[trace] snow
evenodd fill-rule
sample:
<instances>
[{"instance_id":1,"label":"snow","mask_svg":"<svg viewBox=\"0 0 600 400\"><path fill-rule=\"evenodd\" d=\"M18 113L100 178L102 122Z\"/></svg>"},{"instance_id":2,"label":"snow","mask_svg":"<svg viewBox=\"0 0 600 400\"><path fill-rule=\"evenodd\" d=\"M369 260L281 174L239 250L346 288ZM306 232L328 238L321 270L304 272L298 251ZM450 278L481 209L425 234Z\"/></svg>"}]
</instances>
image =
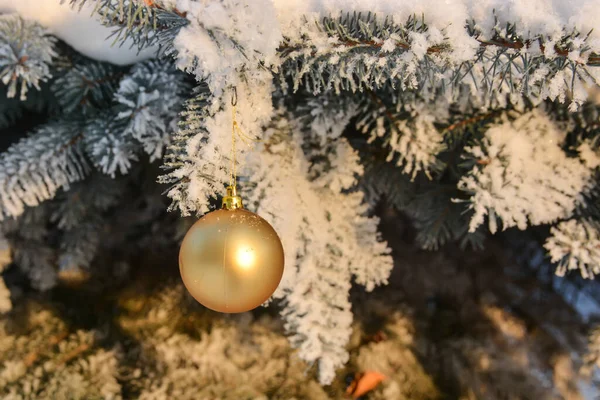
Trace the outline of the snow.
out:
<instances>
[{"instance_id":1,"label":"snow","mask_svg":"<svg viewBox=\"0 0 600 400\"><path fill-rule=\"evenodd\" d=\"M25 21L15 14L9 15L0 15L0 29L3 39L0 45L0 78L3 84L8 86L7 97L15 97L18 85L21 84L20 97L21 102L25 100L29 85L39 90L39 82L47 80L50 76L49 64L56 55L54 48L55 39L49 35L45 29L38 24L29 21Z\"/></svg>"},{"instance_id":2,"label":"snow","mask_svg":"<svg viewBox=\"0 0 600 400\"><path fill-rule=\"evenodd\" d=\"M130 135L141 143L152 161L162 158L165 147L170 142L170 133L176 131L178 118L177 111L181 109L186 99L182 96L185 91L182 76L175 71L169 63L152 60L134 65L130 74L121 80L118 90L115 95L115 100L124 106L124 110L117 116L117 120L125 120L127 124L123 135Z\"/></svg>"},{"instance_id":3,"label":"snow","mask_svg":"<svg viewBox=\"0 0 600 400\"><path fill-rule=\"evenodd\" d=\"M387 15L392 17L395 22L404 23L408 17L415 15L425 15L430 24L440 30L446 30L449 39L456 44L457 51L456 56L465 60L472 57L478 45L476 41L468 36L463 27L468 17L466 4L462 1L412 0L399 2L394 0L366 1L356 0L317 0L309 2L298 0L274 0L284 35L292 40L296 39L310 29L310 24L303 24L301 16L305 15L308 20L317 20L321 17L331 14L335 15L342 12L349 12L378 13L382 18ZM310 33L317 36L316 32Z\"/></svg>"},{"instance_id":4,"label":"snow","mask_svg":"<svg viewBox=\"0 0 600 400\"><path fill-rule=\"evenodd\" d=\"M23 213L26 206L34 206L39 205L41 201L53 198L58 190L62 188L68 188L71 183L81 180L90 171L80 146L76 145L64 149L64 145L77 136L76 130L68 124L50 123L36 130L35 133L23 139L9 148L0 160L0 212L0 221L8 216L15 217Z\"/></svg>"},{"instance_id":5,"label":"snow","mask_svg":"<svg viewBox=\"0 0 600 400\"><path fill-rule=\"evenodd\" d=\"M335 375L335 370L346 363L349 356L345 346L350 336L352 317L349 295L352 278L368 290L385 283L392 267L392 262L386 243L381 241L377 232L377 219L364 216L367 208L360 192L347 193L346 189L354 183L353 175L363 171L347 141L334 130L302 133L297 124L279 113L276 124L266 131L264 141L246 158L244 175L252 177L252 182L241 186L246 205L268 220L280 235L285 250L286 266L281 283L274 296L283 299L285 306L283 313L293 346L299 347L299 357L311 363L317 362L319 381L325 384L331 383ZM328 138L338 157L351 154L342 164L332 163L321 179L310 180L310 155L305 155L302 150L303 144L318 143L324 139L320 136L331 134ZM329 146L306 146L317 149L311 156L327 154Z\"/></svg>"},{"instance_id":6,"label":"snow","mask_svg":"<svg viewBox=\"0 0 600 400\"><path fill-rule=\"evenodd\" d=\"M387 0L314 0L309 2L301 0L274 0L284 36L295 39L308 28L299 17L306 15L308 20L318 19L323 16L344 12L378 13L382 16L392 16L395 21L404 22L410 15L424 16L428 25L439 31L443 31L453 47L453 56L456 61L471 59L479 44L467 34L464 28L465 21L474 19L484 33L489 32L496 26L503 27L508 22L516 23L520 34L527 38L531 35L539 34L555 39L566 30L575 28L586 34L590 31L593 43L600 44L600 32L594 29L600 16L600 11L595 0L574 0L570 1L556 0L412 0L405 1ZM492 10L498 19L496 24Z\"/></svg>"},{"instance_id":7,"label":"snow","mask_svg":"<svg viewBox=\"0 0 600 400\"><path fill-rule=\"evenodd\" d=\"M577 158L569 158L561 148L566 134L541 111L537 109L517 118L491 127L480 144L465 148L476 164L468 174L462 177L458 184L458 188L470 194L470 207L474 212L470 225L471 233L484 222L484 217L488 215L489 230L494 234L497 230L497 219L501 220L503 229L515 226L523 230L528 226L554 222L560 219L569 217L582 199L581 195L592 183L593 171L588 168Z\"/></svg>"},{"instance_id":8,"label":"snow","mask_svg":"<svg viewBox=\"0 0 600 400\"><path fill-rule=\"evenodd\" d=\"M266 66L272 66L276 58L276 50L282 38L278 25L273 23L276 19L273 8L269 0L231 0L220 2L198 2L187 0L179 0L176 5L178 10L189 14L190 24L182 28L175 40L174 45L178 52L177 65L182 69L194 74L199 81L206 80L215 97L220 97L226 86L235 86L241 84L239 76L243 68L247 68L246 73L251 80L255 74L258 80L264 80L268 74L262 74L256 63L263 61Z\"/></svg>"},{"instance_id":9,"label":"snow","mask_svg":"<svg viewBox=\"0 0 600 400\"><path fill-rule=\"evenodd\" d=\"M93 1L88 2L79 13L77 9L72 9L66 4L61 4L62 0L0 0L0 13L17 13L24 18L34 20L38 22L52 33L70 45L79 52L89 57L99 60L121 65L129 64L152 57L157 49L151 48L145 49L138 54L137 49L131 47L131 41L125 42L122 46L112 45L112 39L106 40L111 34L114 29L103 26L98 20L98 16L90 17L93 9Z\"/></svg>"},{"instance_id":10,"label":"snow","mask_svg":"<svg viewBox=\"0 0 600 400\"><path fill-rule=\"evenodd\" d=\"M27 314L29 324L27 334L16 331L7 317L0 321L0 345L3 362L0 366L0 385L3 389L3 399L26 399L35 398L70 399L98 398L114 400L121 398L122 389L118 379L119 349L106 349L94 342L99 342L100 332L92 330L72 330L55 313L36 304L30 304Z\"/></svg>"},{"instance_id":11,"label":"snow","mask_svg":"<svg viewBox=\"0 0 600 400\"><path fill-rule=\"evenodd\" d=\"M373 142L376 138L386 138L390 151L387 158L388 162L395 160L397 165L402 168L403 173L410 175L414 179L419 172L423 172L430 177L430 171L437 162L437 154L443 150L443 134L435 127L434 123L443 121L446 116L444 112L447 108L447 104L417 102L414 104L397 104L397 111L404 111L409 113L410 117L406 119L400 119L390 122L384 117L385 113L379 110L375 112L377 119L371 123L364 120L358 123L358 128L370 136L369 141Z\"/></svg>"},{"instance_id":12,"label":"snow","mask_svg":"<svg viewBox=\"0 0 600 400\"><path fill-rule=\"evenodd\" d=\"M275 50L280 34L293 39L311 29L303 21L341 12L372 12L392 16L397 22L403 22L411 15L424 15L428 24L438 32L443 32L453 45L453 53L457 60L471 58L479 43L467 35L464 28L465 21L474 19L483 32L488 32L496 25L491 10L495 10L499 27L508 22L516 22L520 33L527 37L531 34L541 34L553 39L573 27L584 33L591 31L592 44L600 44L600 32L593 30L600 15L600 10L594 0L574 0L567 2L560 0L448 0L443 2L436 0L412 0L400 2L396 0L314 0L309 2L301 0L280 0L255 2L231 0L207 3L188 0L172 0L165 3L174 5L181 11L189 12L208 29L236 24L251 29L251 25L244 25L247 21L244 14L261 19L263 41L249 36L256 47L260 47L265 58ZM39 22L79 51L93 58L120 64L128 64L153 56L155 49L147 49L139 54L126 43L121 47L111 46L112 41L105 41L112 30L101 25L97 18L90 18L93 0L79 13L57 0L0 0L0 12L16 12L23 16ZM195 45L198 52L215 53L214 42L203 33L191 28L182 31L179 39ZM201 59L209 70L214 70L216 57L208 57ZM232 18L226 9L239 6L241 19ZM198 35L186 40L193 31Z\"/></svg>"},{"instance_id":13,"label":"snow","mask_svg":"<svg viewBox=\"0 0 600 400\"><path fill-rule=\"evenodd\" d=\"M594 278L594 276L600 274L600 233L595 225L584 221L578 221L573 219L568 221L562 222L555 227L551 228L551 235L548 237L544 246L548 250L552 263L559 263L556 274L563 277L567 271L574 270L579 270L583 278Z\"/></svg>"},{"instance_id":14,"label":"snow","mask_svg":"<svg viewBox=\"0 0 600 400\"><path fill-rule=\"evenodd\" d=\"M589 141L584 141L579 145L578 149L579 156L586 167L592 169L597 169L600 165L600 156L597 149L594 149L592 143Z\"/></svg>"}]
</instances>

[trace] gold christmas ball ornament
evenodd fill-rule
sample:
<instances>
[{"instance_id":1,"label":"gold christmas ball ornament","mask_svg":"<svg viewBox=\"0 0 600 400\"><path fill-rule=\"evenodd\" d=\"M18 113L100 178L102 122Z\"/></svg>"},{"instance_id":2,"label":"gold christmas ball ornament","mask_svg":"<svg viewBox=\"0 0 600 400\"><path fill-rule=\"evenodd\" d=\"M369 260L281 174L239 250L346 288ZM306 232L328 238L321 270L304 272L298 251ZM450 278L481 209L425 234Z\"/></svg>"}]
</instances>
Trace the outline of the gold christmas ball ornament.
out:
<instances>
[{"instance_id":1,"label":"gold christmas ball ornament","mask_svg":"<svg viewBox=\"0 0 600 400\"><path fill-rule=\"evenodd\" d=\"M254 309L266 301L276 289L282 277L284 266L284 254L281 242L276 232L271 225L258 215L244 209L241 198L237 196L235 186L228 186L222 209L207 214L196 222L187 233L180 248L179 261L181 277L188 291L200 303L213 310L226 313L237 313Z\"/></svg>"}]
</instances>

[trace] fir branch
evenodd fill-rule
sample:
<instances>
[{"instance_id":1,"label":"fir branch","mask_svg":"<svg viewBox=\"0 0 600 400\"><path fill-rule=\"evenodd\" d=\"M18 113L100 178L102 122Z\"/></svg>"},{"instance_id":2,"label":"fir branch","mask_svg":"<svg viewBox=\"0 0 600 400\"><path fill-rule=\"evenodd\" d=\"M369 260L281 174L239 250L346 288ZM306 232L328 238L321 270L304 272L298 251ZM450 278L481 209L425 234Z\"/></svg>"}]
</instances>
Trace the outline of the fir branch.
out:
<instances>
[{"instance_id":1,"label":"fir branch","mask_svg":"<svg viewBox=\"0 0 600 400\"><path fill-rule=\"evenodd\" d=\"M99 15L103 24L116 28L112 35L114 44L123 45L129 38L138 50L156 45L159 45L159 54L173 54L172 42L181 28L189 23L185 13L173 8L164 7L161 2L149 0L140 1L130 0L68 0L71 6L81 8L88 3L95 3L93 11Z\"/></svg>"},{"instance_id":2,"label":"fir branch","mask_svg":"<svg viewBox=\"0 0 600 400\"><path fill-rule=\"evenodd\" d=\"M195 96L186 102L186 110L181 113L180 129L173 135L171 144L167 148L162 168L168 172L158 178L158 182L170 185L168 192L173 201L169 207L169 211L179 208L183 215L188 215L192 212L207 211L206 205L199 205L189 198L188 188L193 175L200 179L208 192L215 196L219 193L222 187L215 175L224 176L220 172L225 169L223 165L214 165L211 161L206 160L203 168L195 168L194 156L188 151L191 139L196 137L194 144L196 151L202 146L208 137L205 122L212 114L210 106L212 96L206 84L202 83L194 89Z\"/></svg>"},{"instance_id":3,"label":"fir branch","mask_svg":"<svg viewBox=\"0 0 600 400\"><path fill-rule=\"evenodd\" d=\"M381 52L380 58L384 56L381 49L384 45L384 41L380 41L361 39L353 39L345 38L338 41L330 48L334 52L343 52L356 48L360 48L364 50L370 50L375 53ZM490 47L521 50L522 49L530 49L535 42L543 54L546 50L541 37L537 41L531 40L520 41L522 40L511 41L501 38L487 40L477 39L482 49ZM451 43L440 45L428 46L425 53L431 55L449 53L452 49ZM304 47L298 44L293 45L288 42L284 42L278 49L283 55L304 50ZM600 54L594 52L590 52L586 62L576 60L577 64L592 66L600 66ZM411 44L404 41L397 41L391 45L396 48L406 51L411 51ZM569 57L569 51L555 44L553 48L555 53L560 57L565 58ZM317 56L318 52L315 48L309 55L314 57ZM323 24L326 24L325 19Z\"/></svg>"},{"instance_id":4,"label":"fir branch","mask_svg":"<svg viewBox=\"0 0 600 400\"><path fill-rule=\"evenodd\" d=\"M500 115L506 111L501 109L499 110L494 110L480 114L476 115L454 122L443 129L442 133L445 135L452 133L457 130L463 130L474 125L486 120L492 119Z\"/></svg>"},{"instance_id":5,"label":"fir branch","mask_svg":"<svg viewBox=\"0 0 600 400\"><path fill-rule=\"evenodd\" d=\"M151 60L136 64L127 76L120 83L119 88L115 96L118 105L115 112L117 120L123 121L126 125L124 133L133 137L143 146L145 152L150 155L151 162L163 156L165 146L169 143L171 134L176 129L179 113L183 106L184 101L191 89L185 74L177 70L171 62L164 62Z\"/></svg>"},{"instance_id":6,"label":"fir branch","mask_svg":"<svg viewBox=\"0 0 600 400\"><path fill-rule=\"evenodd\" d=\"M117 89L119 82L124 75L124 70L111 64L88 60L75 65L67 72L56 80L52 85L52 90L55 94L64 112L69 113L80 112L84 114L92 114L108 106L112 103L114 94Z\"/></svg>"},{"instance_id":7,"label":"fir branch","mask_svg":"<svg viewBox=\"0 0 600 400\"><path fill-rule=\"evenodd\" d=\"M363 102L356 125L358 129L369 136L369 142L377 141L390 149L387 161L394 161L396 165L403 168L403 172L410 175L414 179L418 172L422 172L431 178L431 172L438 172L444 168L437 155L444 150L443 137L435 125L434 111L437 105L427 105L414 97L407 96L408 101L404 101L394 106L388 106L375 92L368 90L368 100Z\"/></svg>"},{"instance_id":8,"label":"fir branch","mask_svg":"<svg viewBox=\"0 0 600 400\"><path fill-rule=\"evenodd\" d=\"M458 187L469 195L470 207L474 212L469 229L474 232L487 218L490 231L494 234L498 229L498 222L502 222L502 230L514 226L524 230L530 225L536 225L553 222L570 216L581 201L581 193L591 186L594 174L593 170L600 162L596 156L589 160L592 165L587 165L578 158L568 156L562 149L565 136L560 127L538 108L519 116L512 121L506 121L487 130L484 136L473 145L465 148L466 152L464 156L472 168L459 180Z\"/></svg>"},{"instance_id":9,"label":"fir branch","mask_svg":"<svg viewBox=\"0 0 600 400\"><path fill-rule=\"evenodd\" d=\"M289 274L283 278L276 297L284 296L285 308L282 313L293 345L299 348L299 354L302 359L318 365L319 381L328 385L334 378L334 370L348 359L344 345L349 339L351 315L347 294L353 278L368 291L385 282L392 266L388 248L377 232L377 219L368 217L361 193L350 191L355 182L355 171L361 171L358 157L336 128L324 131L298 132L296 123L288 120L282 110L265 132L264 139L248 157L246 167L256 183L242 187L248 206L267 218L282 236ZM307 160L327 151L328 147L313 146L320 138L339 142L335 147L339 160L323 168L315 179L310 173ZM285 209L294 209L295 213L286 213Z\"/></svg>"},{"instance_id":10,"label":"fir branch","mask_svg":"<svg viewBox=\"0 0 600 400\"><path fill-rule=\"evenodd\" d=\"M588 279L594 279L594 276L600 274L600 224L589 220L577 220L573 219L559 223L556 227L551 228L550 235L547 239L544 245L550 256L552 262L558 264L556 275L563 276L568 272L572 270L578 270L583 278Z\"/></svg>"},{"instance_id":11,"label":"fir branch","mask_svg":"<svg viewBox=\"0 0 600 400\"><path fill-rule=\"evenodd\" d=\"M404 210L413 220L417 231L416 242L421 248L429 250L436 250L446 244L457 242L462 249L470 247L481 251L486 236L482 228L470 233L469 228L469 222L471 215L463 204L452 200L460 194L455 184L445 184L438 182L434 184L429 183L422 185L414 199Z\"/></svg>"},{"instance_id":12,"label":"fir branch","mask_svg":"<svg viewBox=\"0 0 600 400\"><path fill-rule=\"evenodd\" d=\"M7 97L14 97L17 93L19 84L21 86L20 93L20 100L25 101L29 86L39 89L39 84L51 77L49 64L57 54L54 49L55 39L43 28L35 22L27 21L16 15L0 15L0 78L4 84L8 86Z\"/></svg>"},{"instance_id":13,"label":"fir branch","mask_svg":"<svg viewBox=\"0 0 600 400\"><path fill-rule=\"evenodd\" d=\"M108 210L115 206L122 197L123 187L120 181L116 181L102 174L96 173L84 181L76 184L68 191L61 193L52 203L53 210L49 220L58 231L53 233L55 237L60 236L60 253L57 260L59 270L59 274L72 269L84 270L89 268L100 246L102 232L106 224L104 216Z\"/></svg>"},{"instance_id":14,"label":"fir branch","mask_svg":"<svg viewBox=\"0 0 600 400\"><path fill-rule=\"evenodd\" d=\"M588 39L576 31L566 33L550 50L545 45L545 38L540 35L527 39L517 36L515 24L508 24L504 30L496 28L487 40L485 34L476 29L476 22L467 23L466 32L481 45L470 60L455 58L453 43L431 32L424 18L409 17L404 24L397 24L389 18L380 18L376 15L355 13L324 18L316 23L316 32L293 39L286 39L279 49L283 62L279 78L285 84L290 77L295 91L302 85L315 94L331 89L338 93L342 90L357 91L383 89L417 92L425 99L431 99L440 94L455 102L467 94L477 106L504 107L509 101L522 97L536 103L546 98L565 100L565 91L570 96L574 107L581 105L583 101L580 85L598 85L588 68L600 67L599 53L589 48Z\"/></svg>"},{"instance_id":15,"label":"fir branch","mask_svg":"<svg viewBox=\"0 0 600 400\"><path fill-rule=\"evenodd\" d=\"M86 153L96 167L104 173L113 177L119 172L125 175L131 167L132 163L139 160L138 152L139 148L134 138L126 132L126 120L117 120L114 115L114 110L108 110L101 113L86 125L86 132L84 140L84 145Z\"/></svg>"},{"instance_id":16,"label":"fir branch","mask_svg":"<svg viewBox=\"0 0 600 400\"><path fill-rule=\"evenodd\" d=\"M429 250L436 250L449 243L458 243L461 248L469 247L481 250L486 234L480 229L473 233L468 231L471 214L467 212L464 203L452 202L453 198L460 195L455 183L432 182L421 179L413 182L398 168L389 163L381 162L377 157L373 158L372 150L364 150L362 160L367 166L364 175L361 180L361 189L365 192L369 203L373 205L383 201L409 217L416 229L416 244L421 248Z\"/></svg>"},{"instance_id":17,"label":"fir branch","mask_svg":"<svg viewBox=\"0 0 600 400\"><path fill-rule=\"evenodd\" d=\"M55 266L55 252L48 240L49 236L49 228L46 223L49 209L49 202L45 202L35 207L29 207L17 218L5 218L0 227L11 245L14 264L29 277L32 287L38 290L45 291L56 285L57 280Z\"/></svg>"},{"instance_id":18,"label":"fir branch","mask_svg":"<svg viewBox=\"0 0 600 400\"><path fill-rule=\"evenodd\" d=\"M31 136L10 147L0 158L0 219L10 216L19 216L24 210L25 206L35 206L43 201L54 197L58 189L62 187L68 187L70 183L80 180L90 171L80 145L82 136L79 125L65 121L57 121L43 126Z\"/></svg>"}]
</instances>

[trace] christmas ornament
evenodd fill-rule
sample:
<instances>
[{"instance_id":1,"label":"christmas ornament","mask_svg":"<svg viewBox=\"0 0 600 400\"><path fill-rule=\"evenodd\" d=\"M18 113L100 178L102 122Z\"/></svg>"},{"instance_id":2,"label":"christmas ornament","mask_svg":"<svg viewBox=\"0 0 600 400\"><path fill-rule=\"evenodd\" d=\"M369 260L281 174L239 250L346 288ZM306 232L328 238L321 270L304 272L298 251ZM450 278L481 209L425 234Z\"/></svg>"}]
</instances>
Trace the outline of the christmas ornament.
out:
<instances>
[{"instance_id":1,"label":"christmas ornament","mask_svg":"<svg viewBox=\"0 0 600 400\"><path fill-rule=\"evenodd\" d=\"M284 257L283 249L279 237L271 225L258 215L242 208L241 198L235 194L235 187L229 186L223 201L223 208L205 215L192 226L186 235L181 246L179 260L181 276L186 287L193 297L203 305L216 311L231 313L244 312L257 307L266 301L276 289L283 275Z\"/></svg>"},{"instance_id":2,"label":"christmas ornament","mask_svg":"<svg viewBox=\"0 0 600 400\"><path fill-rule=\"evenodd\" d=\"M208 213L194 224L187 233L180 248L179 261L181 277L187 289L196 300L212 310L228 313L235 313L247 311L257 307L266 301L276 289L282 277L284 265L284 254L281 242L276 232L270 224L258 215L244 209L241 197L237 195L235 181L235 138L237 126L235 119L235 107L233 110L232 149L230 184L222 202L222 209Z\"/></svg>"}]
</instances>

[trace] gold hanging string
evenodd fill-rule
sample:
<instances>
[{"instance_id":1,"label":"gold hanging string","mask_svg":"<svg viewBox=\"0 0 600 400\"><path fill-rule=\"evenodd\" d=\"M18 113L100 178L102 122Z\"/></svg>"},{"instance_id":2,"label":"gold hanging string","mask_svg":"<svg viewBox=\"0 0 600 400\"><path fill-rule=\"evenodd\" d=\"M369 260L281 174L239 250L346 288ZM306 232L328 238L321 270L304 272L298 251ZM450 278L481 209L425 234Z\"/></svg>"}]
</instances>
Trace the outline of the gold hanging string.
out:
<instances>
[{"instance_id":1,"label":"gold hanging string","mask_svg":"<svg viewBox=\"0 0 600 400\"><path fill-rule=\"evenodd\" d=\"M242 131L237 123L238 122L234 120L234 128L238 137L249 147L252 147L252 143L262 142L262 140L250 137L250 136L246 134Z\"/></svg>"},{"instance_id":2,"label":"gold hanging string","mask_svg":"<svg viewBox=\"0 0 600 400\"><path fill-rule=\"evenodd\" d=\"M231 106L232 112L232 123L231 144L232 142L230 159L231 161L229 186L235 190L237 181L237 163L236 140L236 136L249 147L252 147L252 143L261 142L261 140L249 136L242 131L236 119L237 93L235 86L232 90Z\"/></svg>"},{"instance_id":3,"label":"gold hanging string","mask_svg":"<svg viewBox=\"0 0 600 400\"><path fill-rule=\"evenodd\" d=\"M235 188L237 180L237 173L236 166L237 162L236 157L236 142L235 138L236 132L236 127L237 123L235 118L236 112L236 107L232 100L232 127L231 141L232 143L230 160L231 159L230 175L230 179L229 186Z\"/></svg>"}]
</instances>

